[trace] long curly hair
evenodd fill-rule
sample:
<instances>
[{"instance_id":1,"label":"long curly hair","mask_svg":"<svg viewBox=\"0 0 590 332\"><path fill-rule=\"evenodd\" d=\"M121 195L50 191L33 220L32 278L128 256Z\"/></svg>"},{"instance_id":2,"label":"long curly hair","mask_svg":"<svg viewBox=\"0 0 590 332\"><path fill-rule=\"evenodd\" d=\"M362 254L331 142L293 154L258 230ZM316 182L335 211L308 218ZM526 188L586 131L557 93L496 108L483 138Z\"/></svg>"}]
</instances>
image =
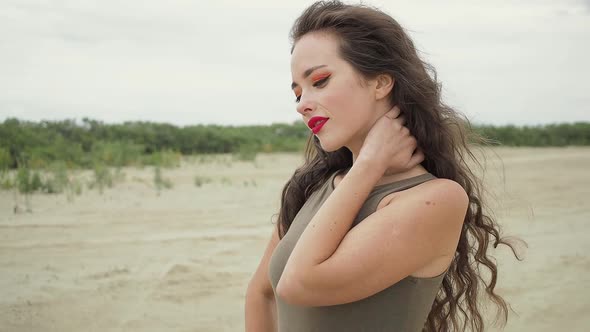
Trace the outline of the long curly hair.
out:
<instances>
[{"instance_id":1,"label":"long curly hair","mask_svg":"<svg viewBox=\"0 0 590 332\"><path fill-rule=\"evenodd\" d=\"M468 326L473 331L483 331L484 327L480 296L486 295L498 308L496 319L501 318L501 325L505 326L508 316L508 304L494 291L497 280L497 266L494 259L486 254L491 240L495 249L499 244L508 245L517 259L521 260L513 244L506 238L500 236L500 228L492 214L488 212L483 200L484 191L481 180L472 171L468 162L473 161L471 165L482 166L472 149L486 144L486 140L474 133L468 120L461 114L443 103L441 99L441 84L437 81L435 69L420 58L411 39L403 28L392 17L378 9L364 5L349 5L336 1L319 1L307 8L295 22L290 35L293 47L302 36L314 32L329 33L336 37L340 46L340 56L365 78L373 78L384 73L391 75L396 81L390 97L391 105L398 105L406 119L406 126L416 138L426 158L421 164L436 177L450 179L460 184L468 194L469 202L455 256L436 296L423 331L465 331ZM317 138L310 134L305 150L305 162L294 173L283 188L277 225L280 238L286 234L293 219L310 195L335 172L352 167L352 154L345 146L333 152L327 152L322 149ZM482 268L487 269L491 278L487 283L482 276Z\"/></svg>"}]
</instances>

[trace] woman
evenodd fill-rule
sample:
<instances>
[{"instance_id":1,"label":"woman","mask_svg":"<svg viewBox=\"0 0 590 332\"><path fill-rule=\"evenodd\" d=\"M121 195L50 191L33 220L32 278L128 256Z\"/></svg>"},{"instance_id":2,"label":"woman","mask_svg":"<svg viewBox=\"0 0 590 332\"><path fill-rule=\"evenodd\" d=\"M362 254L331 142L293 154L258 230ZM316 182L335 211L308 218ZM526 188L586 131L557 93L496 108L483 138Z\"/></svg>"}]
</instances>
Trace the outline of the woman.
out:
<instances>
[{"instance_id":1,"label":"woman","mask_svg":"<svg viewBox=\"0 0 590 332\"><path fill-rule=\"evenodd\" d=\"M381 11L364 6L345 5L337 1L321 1L310 6L296 21L291 33L293 44L291 55L292 88L296 98L296 108L312 132L307 146L305 164L297 170L283 189L278 224L247 290L246 301L246 331L464 331L467 326L474 331L482 331L484 327L478 290L484 285L487 294L499 307L505 321L508 306L494 291L497 274L496 265L486 253L491 235L496 246L501 243L515 248L500 238L498 227L492 218L484 214L480 182L464 163L467 156L473 158L466 140L466 122L453 110L442 103L439 84L427 71L430 67L419 58L411 40L396 21ZM485 284L479 272L483 266L489 270L492 279Z\"/></svg>"}]
</instances>

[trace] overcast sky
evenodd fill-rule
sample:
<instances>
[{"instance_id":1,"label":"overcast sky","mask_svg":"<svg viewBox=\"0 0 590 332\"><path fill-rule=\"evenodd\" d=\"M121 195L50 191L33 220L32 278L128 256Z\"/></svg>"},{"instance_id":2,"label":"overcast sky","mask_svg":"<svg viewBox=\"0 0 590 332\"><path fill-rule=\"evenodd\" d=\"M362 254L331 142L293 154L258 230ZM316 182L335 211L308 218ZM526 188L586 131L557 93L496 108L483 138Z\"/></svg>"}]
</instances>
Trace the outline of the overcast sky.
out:
<instances>
[{"instance_id":1,"label":"overcast sky","mask_svg":"<svg viewBox=\"0 0 590 332\"><path fill-rule=\"evenodd\" d=\"M112 123L133 120L164 122L180 125L205 124L264 124L299 120L291 90L289 29L294 20L311 1L236 0L232 1L167 0L87 1L0 0L0 121L10 116L28 120L90 118ZM386 11L407 28L424 58L436 67L446 102L468 116L472 122L490 124L539 124L590 120L590 0L458 1L433 1L363 1Z\"/></svg>"}]
</instances>

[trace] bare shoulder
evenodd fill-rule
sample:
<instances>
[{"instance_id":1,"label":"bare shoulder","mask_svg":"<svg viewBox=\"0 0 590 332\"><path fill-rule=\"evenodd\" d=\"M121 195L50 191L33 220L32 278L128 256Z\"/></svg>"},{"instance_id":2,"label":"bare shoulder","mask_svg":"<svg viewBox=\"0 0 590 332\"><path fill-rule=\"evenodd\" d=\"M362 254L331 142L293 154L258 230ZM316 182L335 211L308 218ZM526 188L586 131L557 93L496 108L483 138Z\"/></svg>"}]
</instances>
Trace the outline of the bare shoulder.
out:
<instances>
[{"instance_id":1,"label":"bare shoulder","mask_svg":"<svg viewBox=\"0 0 590 332\"><path fill-rule=\"evenodd\" d=\"M461 210L467 207L469 202L469 198L464 188L458 183L450 179L438 178L420 184L416 186L406 190L394 193L391 196L392 200L388 200L388 205L396 199L407 199L411 200L418 199L423 200L425 205L429 205L436 206L437 203L442 204L446 207L451 208L457 208Z\"/></svg>"},{"instance_id":2,"label":"bare shoulder","mask_svg":"<svg viewBox=\"0 0 590 332\"><path fill-rule=\"evenodd\" d=\"M438 253L436 257L423 266L414 271L411 275L418 278L430 278L439 275L447 269L450 265L457 247L469 201L469 197L463 187L458 183L448 179L438 178L423 183L407 190L393 193L398 195L392 198L384 210L390 209L391 215L403 214L416 222L416 227L424 227L433 239L437 241Z\"/></svg>"},{"instance_id":3,"label":"bare shoulder","mask_svg":"<svg viewBox=\"0 0 590 332\"><path fill-rule=\"evenodd\" d=\"M416 191L426 194L433 195L440 198L444 198L455 201L467 203L468 197L466 192L464 188L458 183L452 180L443 178L439 178L427 181L416 187Z\"/></svg>"},{"instance_id":4,"label":"bare shoulder","mask_svg":"<svg viewBox=\"0 0 590 332\"><path fill-rule=\"evenodd\" d=\"M412 220L416 227L422 226L429 230L432 235L439 237L440 241L448 243L447 249L454 248L460 234L469 203L469 198L463 187L458 183L448 179L439 178L430 180L408 189L399 192L393 193L391 198L381 210L395 220L397 216L402 215L409 220Z\"/></svg>"},{"instance_id":5,"label":"bare shoulder","mask_svg":"<svg viewBox=\"0 0 590 332\"><path fill-rule=\"evenodd\" d=\"M438 178L433 180L427 181L409 189L392 193L384 197L378 205L377 210L397 202L409 200L422 200L424 205L435 207L437 203L444 204L448 207L453 207L461 210L466 209L469 202L469 198L462 186L453 180Z\"/></svg>"}]
</instances>

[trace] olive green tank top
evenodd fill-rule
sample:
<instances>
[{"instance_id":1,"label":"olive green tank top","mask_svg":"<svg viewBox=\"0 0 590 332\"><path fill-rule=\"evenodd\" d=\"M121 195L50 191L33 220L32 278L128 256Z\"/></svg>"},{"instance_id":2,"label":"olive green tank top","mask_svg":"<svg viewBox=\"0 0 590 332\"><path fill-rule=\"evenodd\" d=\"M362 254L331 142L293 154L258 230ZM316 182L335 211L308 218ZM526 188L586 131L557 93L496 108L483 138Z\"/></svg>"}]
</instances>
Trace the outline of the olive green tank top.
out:
<instances>
[{"instance_id":1,"label":"olive green tank top","mask_svg":"<svg viewBox=\"0 0 590 332\"><path fill-rule=\"evenodd\" d=\"M431 278L420 278L409 276L380 292L361 300L345 304L329 306L307 307L288 304L276 296L278 328L278 332L353 332L376 332L387 331L420 332L424 326L434 300L446 272ZM334 189L333 178L341 172L334 172L324 184L309 197L294 219L287 233L280 241L274 251L269 264L269 276L275 295L277 285L291 252L308 223ZM387 184L375 186L357 215L351 227L353 227L375 211L382 198L391 193L407 189L435 178L432 174L428 173Z\"/></svg>"}]
</instances>

